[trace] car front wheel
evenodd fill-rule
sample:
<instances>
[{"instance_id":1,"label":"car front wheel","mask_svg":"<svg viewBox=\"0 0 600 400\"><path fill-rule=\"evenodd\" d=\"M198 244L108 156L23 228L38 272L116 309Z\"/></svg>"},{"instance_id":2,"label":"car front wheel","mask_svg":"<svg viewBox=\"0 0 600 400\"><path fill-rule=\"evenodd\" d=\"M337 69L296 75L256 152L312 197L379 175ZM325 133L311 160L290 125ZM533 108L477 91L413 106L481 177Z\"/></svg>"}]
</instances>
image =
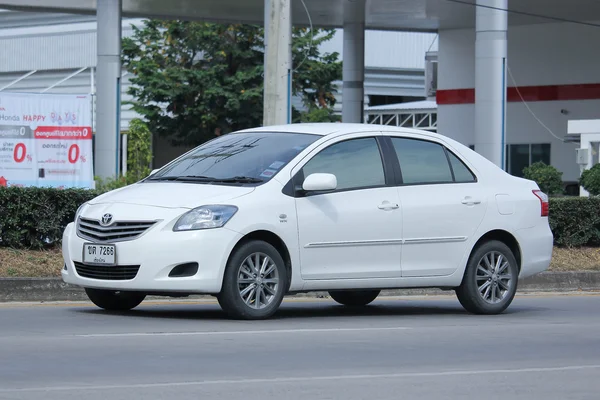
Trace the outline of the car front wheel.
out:
<instances>
[{"instance_id":1,"label":"car front wheel","mask_svg":"<svg viewBox=\"0 0 600 400\"><path fill-rule=\"evenodd\" d=\"M224 311L234 318L251 320L269 318L277 311L283 299L286 290L287 278L287 271L283 259L277 250L270 244L262 241L248 241L234 250L226 267L222 290L217 297L220 305Z\"/></svg>"},{"instance_id":2,"label":"car front wheel","mask_svg":"<svg viewBox=\"0 0 600 400\"><path fill-rule=\"evenodd\" d=\"M89 299L97 306L106 310L113 311L125 311L133 309L143 302L146 296L144 293L114 291L88 288L84 288Z\"/></svg>"},{"instance_id":3,"label":"car front wheel","mask_svg":"<svg viewBox=\"0 0 600 400\"><path fill-rule=\"evenodd\" d=\"M348 291L330 291L329 294L336 302L346 306L355 307L359 307L367 305L376 299L380 293L380 290L350 290Z\"/></svg>"},{"instance_id":4,"label":"car front wheel","mask_svg":"<svg viewBox=\"0 0 600 400\"><path fill-rule=\"evenodd\" d=\"M517 290L519 268L513 253L507 245L499 241L489 241L477 247L470 258L460 287L456 289L457 297L464 308L471 313L491 315L501 313L506 310L513 300Z\"/></svg>"}]
</instances>

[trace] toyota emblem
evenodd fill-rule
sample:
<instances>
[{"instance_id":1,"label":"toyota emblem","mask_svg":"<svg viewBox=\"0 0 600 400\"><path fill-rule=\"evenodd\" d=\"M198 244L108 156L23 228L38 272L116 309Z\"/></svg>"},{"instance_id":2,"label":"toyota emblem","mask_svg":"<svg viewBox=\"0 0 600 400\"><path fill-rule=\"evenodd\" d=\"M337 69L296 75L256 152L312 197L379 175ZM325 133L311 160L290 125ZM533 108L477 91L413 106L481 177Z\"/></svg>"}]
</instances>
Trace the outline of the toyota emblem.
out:
<instances>
[{"instance_id":1,"label":"toyota emblem","mask_svg":"<svg viewBox=\"0 0 600 400\"><path fill-rule=\"evenodd\" d=\"M101 225L106 226L110 225L111 221L112 223L113 215L109 213L107 213L102 216Z\"/></svg>"}]
</instances>

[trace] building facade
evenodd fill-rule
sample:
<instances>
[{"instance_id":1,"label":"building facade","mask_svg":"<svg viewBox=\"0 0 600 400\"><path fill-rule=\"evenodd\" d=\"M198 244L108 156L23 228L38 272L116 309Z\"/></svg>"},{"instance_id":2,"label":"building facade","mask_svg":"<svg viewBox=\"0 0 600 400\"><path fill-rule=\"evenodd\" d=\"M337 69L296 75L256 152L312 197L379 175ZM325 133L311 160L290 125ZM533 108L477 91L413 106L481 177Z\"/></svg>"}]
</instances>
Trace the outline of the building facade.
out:
<instances>
[{"instance_id":1,"label":"building facade","mask_svg":"<svg viewBox=\"0 0 600 400\"><path fill-rule=\"evenodd\" d=\"M508 13L504 83L507 87L506 106L502 105L502 151L506 170L515 175L522 175L522 169L535 161L550 163L562 171L565 183L576 183L581 168L576 161L577 137L567 138L568 120L595 119L600 113L600 57L593 50L600 31L593 21L600 17L600 4L577 0L567 3L557 0L548 0L542 10L537 2L526 0L510 4L525 13ZM383 0L373 0L365 13L368 26L389 30L366 30L365 38L364 104L368 122L402 125L424 120L428 127L472 147L485 129L476 129L477 102L475 94L478 55L476 21L485 19L475 16L495 1L481 0L465 5L444 2L436 4L418 0L409 0L410 7L402 7ZM96 15L52 14L38 12L0 11L0 45L8 56L0 59L0 90L59 93L95 93L96 37ZM342 0L327 2L306 0L317 26L343 25L344 17L340 12ZM427 51L437 52L437 72L435 102L425 98L425 55ZM183 149L173 149L157 141L155 165L159 166L180 153ZM343 56L343 32L341 28L333 40L323 46L323 52L338 51ZM129 120L135 116L126 105L121 110L121 130L126 131ZM147 10L132 10L143 3L124 3L128 13L156 12L150 4ZM122 29L123 37L131 33L130 25L141 20L123 18ZM489 139L498 140L501 127L489 122ZM127 101L128 76L123 72L121 100ZM247 6L253 9L253 21L260 17L259 6L263 3L255 1ZM343 107L343 90L340 82L337 111ZM427 33L393 32L392 29L426 31ZM92 4L81 2L81 7L91 10ZM186 7L187 2L177 1L178 7ZM302 13L296 13L294 19L304 18Z\"/></svg>"},{"instance_id":2,"label":"building facade","mask_svg":"<svg viewBox=\"0 0 600 400\"><path fill-rule=\"evenodd\" d=\"M600 117L600 55L595 52L592 45L600 40L600 29L575 23L545 23L510 27L508 31L507 49L506 162L507 171L515 175L521 175L523 168L538 160L550 163L563 173L563 181L574 183L579 179L580 169L576 161L577 142L569 139L567 135L568 120L596 118ZM439 68L437 100L439 133L452 137L469 146L474 143L474 106L475 66L474 58L476 41L474 29L452 29L440 31Z\"/></svg>"},{"instance_id":3,"label":"building facade","mask_svg":"<svg viewBox=\"0 0 600 400\"><path fill-rule=\"evenodd\" d=\"M0 57L0 90L14 92L96 94L97 31L96 15L62 14L0 10L0 47L10 57ZM429 49L437 50L437 39L436 34L382 31L366 31L365 73L365 106L403 102L423 99L425 90L424 65L424 54ZM130 121L138 115L126 103L133 99L127 94L130 84L128 71L123 70L121 81L121 132L127 132ZM154 166L159 167L188 149L174 148L161 138L154 138ZM343 30L339 29L330 42L322 44L321 52L326 53L338 52L343 60ZM142 19L124 18L122 22L123 38L132 34L132 25L142 24ZM337 81L336 110L340 114L342 107L342 83ZM292 103L298 108L303 108L300 99L296 98ZM382 43L386 49L382 52Z\"/></svg>"}]
</instances>

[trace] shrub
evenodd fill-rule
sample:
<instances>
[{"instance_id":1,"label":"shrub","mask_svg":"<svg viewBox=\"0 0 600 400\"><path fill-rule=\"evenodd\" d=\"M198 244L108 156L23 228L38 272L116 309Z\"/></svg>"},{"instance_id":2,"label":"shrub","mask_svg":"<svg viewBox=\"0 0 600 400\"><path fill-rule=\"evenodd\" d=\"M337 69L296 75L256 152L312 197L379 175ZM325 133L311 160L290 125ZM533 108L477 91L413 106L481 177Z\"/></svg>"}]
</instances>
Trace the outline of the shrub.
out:
<instances>
[{"instance_id":1,"label":"shrub","mask_svg":"<svg viewBox=\"0 0 600 400\"><path fill-rule=\"evenodd\" d=\"M151 171L150 164L152 159L151 142L151 133L145 123L141 120L136 118L131 121L129 126L130 128L128 133L127 170L126 176L120 176L116 178L103 179L95 176L96 190L104 192L116 189L138 182L149 175Z\"/></svg>"},{"instance_id":2,"label":"shrub","mask_svg":"<svg viewBox=\"0 0 600 400\"><path fill-rule=\"evenodd\" d=\"M543 192L549 195L561 194L563 192L562 173L554 167L541 162L537 162L523 169L524 178L535 181Z\"/></svg>"},{"instance_id":3,"label":"shrub","mask_svg":"<svg viewBox=\"0 0 600 400\"><path fill-rule=\"evenodd\" d=\"M583 188L592 195L596 196L600 195L600 164L596 164L590 169L584 170L580 178L580 183Z\"/></svg>"},{"instance_id":4,"label":"shrub","mask_svg":"<svg viewBox=\"0 0 600 400\"><path fill-rule=\"evenodd\" d=\"M33 248L38 249L59 244L62 237L63 231L67 224L73 220L77 207L100 194L99 192L85 189L68 189L38 188L0 187L0 245L16 248Z\"/></svg>"},{"instance_id":5,"label":"shrub","mask_svg":"<svg viewBox=\"0 0 600 400\"><path fill-rule=\"evenodd\" d=\"M120 188L126 186L130 184L126 178L127 177L119 176L117 179L113 178L103 179L99 177L95 177L96 190L99 192L106 192Z\"/></svg>"},{"instance_id":6,"label":"shrub","mask_svg":"<svg viewBox=\"0 0 600 400\"><path fill-rule=\"evenodd\" d=\"M562 198L551 198L549 203L550 207L549 222L554 235L554 245L571 247L584 246L595 246L600 244L600 198L574 197L566 197Z\"/></svg>"}]
</instances>

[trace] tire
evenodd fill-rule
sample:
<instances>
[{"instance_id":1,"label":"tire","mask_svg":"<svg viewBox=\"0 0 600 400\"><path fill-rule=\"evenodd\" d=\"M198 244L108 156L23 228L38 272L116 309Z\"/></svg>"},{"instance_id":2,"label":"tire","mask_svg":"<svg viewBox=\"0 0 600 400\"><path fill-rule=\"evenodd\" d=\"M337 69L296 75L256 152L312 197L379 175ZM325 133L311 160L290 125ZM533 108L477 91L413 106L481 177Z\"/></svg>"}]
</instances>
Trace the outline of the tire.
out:
<instances>
[{"instance_id":1,"label":"tire","mask_svg":"<svg viewBox=\"0 0 600 400\"><path fill-rule=\"evenodd\" d=\"M376 299L380 293L380 290L353 290L351 291L330 291L329 294L336 302L346 306L353 307L362 307L367 305Z\"/></svg>"},{"instance_id":2,"label":"tire","mask_svg":"<svg viewBox=\"0 0 600 400\"><path fill-rule=\"evenodd\" d=\"M87 288L84 289L89 299L98 307L110 311L125 311L133 309L143 302L146 296L144 293L115 291Z\"/></svg>"},{"instance_id":3,"label":"tire","mask_svg":"<svg viewBox=\"0 0 600 400\"><path fill-rule=\"evenodd\" d=\"M504 312L512 302L517 290L519 268L514 255L508 246L500 241L492 240L479 245L474 251L469 259L461 285L456 290L457 297L462 306L470 313L484 315L494 315ZM494 267L501 255L502 258L498 270ZM487 266L493 264L492 269Z\"/></svg>"},{"instance_id":4,"label":"tire","mask_svg":"<svg viewBox=\"0 0 600 400\"><path fill-rule=\"evenodd\" d=\"M222 289L217 298L222 309L231 317L235 319L256 320L269 318L278 310L287 289L288 276L286 267L283 259L279 252L271 245L263 241L253 240L243 244L233 251L228 262L225 270ZM258 268L253 267L258 263Z\"/></svg>"}]
</instances>

